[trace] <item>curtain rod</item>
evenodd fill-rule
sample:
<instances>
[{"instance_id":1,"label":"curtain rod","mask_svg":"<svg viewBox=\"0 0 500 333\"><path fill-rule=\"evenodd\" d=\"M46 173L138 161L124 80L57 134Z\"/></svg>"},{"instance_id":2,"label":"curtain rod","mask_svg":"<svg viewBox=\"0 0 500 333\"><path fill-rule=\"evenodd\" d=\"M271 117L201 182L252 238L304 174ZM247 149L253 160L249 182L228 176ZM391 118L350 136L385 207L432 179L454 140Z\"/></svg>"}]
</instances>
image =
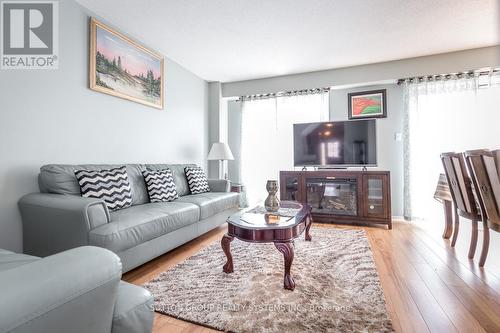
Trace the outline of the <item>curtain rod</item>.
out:
<instances>
[{"instance_id":1,"label":"curtain rod","mask_svg":"<svg viewBox=\"0 0 500 333\"><path fill-rule=\"evenodd\" d=\"M488 69L475 70L471 70L463 72L452 73L444 74L439 74L420 76L398 79L397 85L401 85L406 82L412 83L421 82L425 80L431 81L435 81L448 80L456 77L459 78L479 76L483 76L495 74L500 72L500 68L486 68Z\"/></svg>"},{"instance_id":2,"label":"curtain rod","mask_svg":"<svg viewBox=\"0 0 500 333\"><path fill-rule=\"evenodd\" d=\"M273 93L264 94L260 94L241 96L237 101L253 100L273 98L280 97L297 96L301 95L305 95L316 94L330 91L330 90L329 86L328 88L320 88L310 89L298 90L288 91Z\"/></svg>"}]
</instances>

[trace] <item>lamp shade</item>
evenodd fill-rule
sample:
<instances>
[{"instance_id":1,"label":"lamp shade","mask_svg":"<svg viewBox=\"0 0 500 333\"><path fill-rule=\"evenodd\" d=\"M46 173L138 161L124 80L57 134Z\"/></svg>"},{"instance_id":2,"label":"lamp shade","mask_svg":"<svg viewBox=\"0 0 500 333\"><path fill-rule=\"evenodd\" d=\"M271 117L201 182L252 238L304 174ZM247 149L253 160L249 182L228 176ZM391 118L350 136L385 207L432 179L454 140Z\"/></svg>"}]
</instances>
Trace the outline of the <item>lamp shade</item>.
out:
<instances>
[{"instance_id":1,"label":"lamp shade","mask_svg":"<svg viewBox=\"0 0 500 333\"><path fill-rule=\"evenodd\" d=\"M234 157L228 145L225 143L218 142L213 144L210 151L208 155L208 160L234 160Z\"/></svg>"}]
</instances>

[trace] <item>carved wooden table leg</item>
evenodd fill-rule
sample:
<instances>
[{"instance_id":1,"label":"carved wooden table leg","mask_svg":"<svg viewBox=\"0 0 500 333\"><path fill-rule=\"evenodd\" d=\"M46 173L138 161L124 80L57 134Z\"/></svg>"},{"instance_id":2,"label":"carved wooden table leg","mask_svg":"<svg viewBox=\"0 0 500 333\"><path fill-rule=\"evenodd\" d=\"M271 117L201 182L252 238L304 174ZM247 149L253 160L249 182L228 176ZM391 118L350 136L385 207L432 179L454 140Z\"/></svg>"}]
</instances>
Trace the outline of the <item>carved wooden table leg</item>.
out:
<instances>
[{"instance_id":1,"label":"carved wooden table leg","mask_svg":"<svg viewBox=\"0 0 500 333\"><path fill-rule=\"evenodd\" d=\"M449 239L451 237L453 230L453 223L452 206L452 202L447 200L443 200L443 204L445 220L445 226L442 237L445 239Z\"/></svg>"},{"instance_id":2,"label":"carved wooden table leg","mask_svg":"<svg viewBox=\"0 0 500 333\"><path fill-rule=\"evenodd\" d=\"M294 247L293 242L287 242L281 243L275 242L275 247L283 254L284 258L284 288L288 290L292 290L293 291L295 287L295 283L290 273L290 271L294 256Z\"/></svg>"},{"instance_id":3,"label":"carved wooden table leg","mask_svg":"<svg viewBox=\"0 0 500 333\"><path fill-rule=\"evenodd\" d=\"M232 273L234 272L232 256L230 250L230 244L234 237L230 236L227 234L225 234L222 239L221 242L222 248L227 258L227 262L226 263L223 267L223 272L226 273Z\"/></svg>"},{"instance_id":4,"label":"carved wooden table leg","mask_svg":"<svg viewBox=\"0 0 500 333\"><path fill-rule=\"evenodd\" d=\"M311 241L312 239L311 235L310 234L310 229L313 221L312 219L312 215L313 214L309 213L307 219L305 234L305 240L307 241Z\"/></svg>"}]
</instances>

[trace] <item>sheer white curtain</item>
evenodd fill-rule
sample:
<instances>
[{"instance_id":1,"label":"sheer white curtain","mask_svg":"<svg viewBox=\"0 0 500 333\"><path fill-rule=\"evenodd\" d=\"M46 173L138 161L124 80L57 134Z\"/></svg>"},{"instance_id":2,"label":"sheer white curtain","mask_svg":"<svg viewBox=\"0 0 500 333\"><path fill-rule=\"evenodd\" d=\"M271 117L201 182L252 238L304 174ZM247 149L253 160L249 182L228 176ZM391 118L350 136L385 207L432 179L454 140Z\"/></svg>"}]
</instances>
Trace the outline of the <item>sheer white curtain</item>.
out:
<instances>
[{"instance_id":1,"label":"sheer white curtain","mask_svg":"<svg viewBox=\"0 0 500 333\"><path fill-rule=\"evenodd\" d=\"M470 77L428 82L408 83L405 87L405 191L405 217L428 219L439 216L442 208L434 201L433 197L439 174L444 172L439 156L443 152L461 152L472 149L490 148L500 148L500 138L498 134L500 121L500 88L497 83L497 77L482 78Z\"/></svg>"},{"instance_id":2,"label":"sheer white curtain","mask_svg":"<svg viewBox=\"0 0 500 333\"><path fill-rule=\"evenodd\" d=\"M278 180L280 170L293 170L293 123L324 121L329 119L329 105L328 92L314 94L278 97L244 101L242 107L241 173L241 177L246 189L248 203L252 205L265 200L267 193L265 187L267 180Z\"/></svg>"}]
</instances>

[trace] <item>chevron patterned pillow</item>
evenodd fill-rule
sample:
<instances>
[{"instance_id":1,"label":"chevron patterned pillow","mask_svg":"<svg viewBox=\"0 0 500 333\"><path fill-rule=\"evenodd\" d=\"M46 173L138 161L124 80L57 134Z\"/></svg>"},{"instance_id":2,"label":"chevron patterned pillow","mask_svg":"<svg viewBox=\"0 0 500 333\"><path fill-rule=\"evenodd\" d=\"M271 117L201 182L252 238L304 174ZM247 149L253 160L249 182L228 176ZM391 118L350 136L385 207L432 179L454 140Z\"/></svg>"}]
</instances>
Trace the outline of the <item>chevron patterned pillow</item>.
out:
<instances>
[{"instance_id":1,"label":"chevron patterned pillow","mask_svg":"<svg viewBox=\"0 0 500 333\"><path fill-rule=\"evenodd\" d=\"M172 201L178 198L178 195L174 181L172 172L169 168L164 170L150 171L143 171L143 175L147 186L148 192L150 198L150 202L167 202Z\"/></svg>"},{"instance_id":2,"label":"chevron patterned pillow","mask_svg":"<svg viewBox=\"0 0 500 333\"><path fill-rule=\"evenodd\" d=\"M95 198L104 200L109 210L113 211L125 208L130 207L132 203L131 189L128 178L126 166L105 170L79 170L75 171L75 175L79 183L82 197Z\"/></svg>"},{"instance_id":3,"label":"chevron patterned pillow","mask_svg":"<svg viewBox=\"0 0 500 333\"><path fill-rule=\"evenodd\" d=\"M208 182L206 175L201 167L185 167L185 173L190 190L192 194L198 194L207 192L211 192L209 187Z\"/></svg>"}]
</instances>

